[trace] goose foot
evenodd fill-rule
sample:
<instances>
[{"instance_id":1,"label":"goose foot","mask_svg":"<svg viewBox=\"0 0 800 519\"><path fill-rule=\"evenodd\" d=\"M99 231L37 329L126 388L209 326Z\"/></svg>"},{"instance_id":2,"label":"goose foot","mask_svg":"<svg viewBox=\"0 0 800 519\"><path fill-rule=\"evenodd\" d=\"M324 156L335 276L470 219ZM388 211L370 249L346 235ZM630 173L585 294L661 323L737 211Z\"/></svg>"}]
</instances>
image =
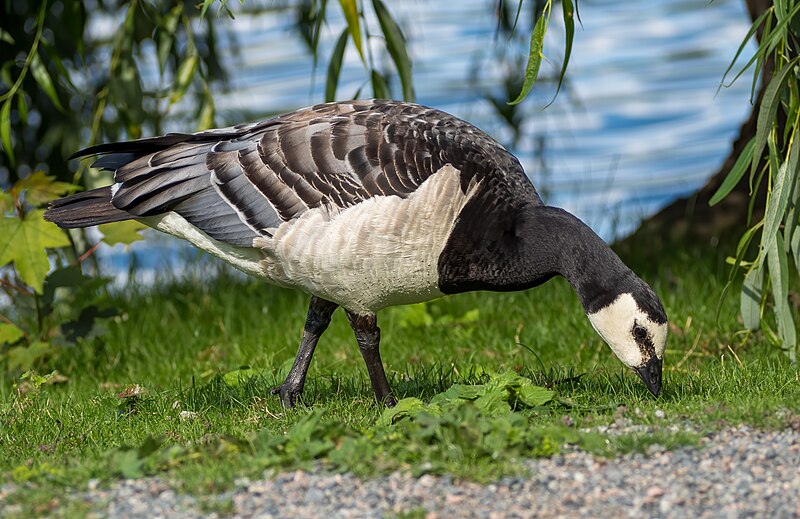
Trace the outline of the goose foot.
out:
<instances>
[{"instance_id":1,"label":"goose foot","mask_svg":"<svg viewBox=\"0 0 800 519\"><path fill-rule=\"evenodd\" d=\"M295 383L290 383L288 380L280 385L271 389L271 394L280 396L281 402L285 408L292 408L296 405L304 387Z\"/></svg>"}]
</instances>

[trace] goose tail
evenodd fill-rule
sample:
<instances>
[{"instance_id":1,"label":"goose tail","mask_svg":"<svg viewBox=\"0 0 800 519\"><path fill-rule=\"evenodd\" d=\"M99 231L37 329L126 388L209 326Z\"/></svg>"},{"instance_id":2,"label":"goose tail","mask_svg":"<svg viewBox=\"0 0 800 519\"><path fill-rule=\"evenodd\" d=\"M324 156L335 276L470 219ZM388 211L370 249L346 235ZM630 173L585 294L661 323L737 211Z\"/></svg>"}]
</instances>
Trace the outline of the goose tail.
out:
<instances>
[{"instance_id":1,"label":"goose tail","mask_svg":"<svg viewBox=\"0 0 800 519\"><path fill-rule=\"evenodd\" d=\"M79 228L132 219L134 216L113 206L111 202L112 194L112 185L75 194L50 202L47 210L44 215L45 219L57 224L60 228Z\"/></svg>"}]
</instances>

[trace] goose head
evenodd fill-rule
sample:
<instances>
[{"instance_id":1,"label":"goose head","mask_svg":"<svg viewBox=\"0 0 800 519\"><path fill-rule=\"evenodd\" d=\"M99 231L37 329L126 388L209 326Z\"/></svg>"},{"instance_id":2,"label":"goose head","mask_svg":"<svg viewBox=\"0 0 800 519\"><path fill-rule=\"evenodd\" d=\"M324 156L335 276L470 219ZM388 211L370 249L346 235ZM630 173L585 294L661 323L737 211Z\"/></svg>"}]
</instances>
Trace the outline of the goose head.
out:
<instances>
[{"instance_id":1,"label":"goose head","mask_svg":"<svg viewBox=\"0 0 800 519\"><path fill-rule=\"evenodd\" d=\"M623 363L634 370L642 379L650 392L656 397L660 394L662 383L662 365L666 344L668 327L666 314L660 301L647 284L637 278L637 290L621 293L599 309L587 315L593 327Z\"/></svg>"}]
</instances>

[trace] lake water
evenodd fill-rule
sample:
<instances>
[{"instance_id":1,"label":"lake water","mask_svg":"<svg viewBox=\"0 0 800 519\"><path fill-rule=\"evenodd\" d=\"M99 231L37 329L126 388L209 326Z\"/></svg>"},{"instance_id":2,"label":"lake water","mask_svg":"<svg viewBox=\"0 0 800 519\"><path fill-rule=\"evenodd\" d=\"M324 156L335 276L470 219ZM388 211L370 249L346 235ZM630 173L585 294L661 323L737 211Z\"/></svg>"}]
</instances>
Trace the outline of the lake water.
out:
<instances>
[{"instance_id":1,"label":"lake water","mask_svg":"<svg viewBox=\"0 0 800 519\"><path fill-rule=\"evenodd\" d=\"M527 40L495 41L494 0L438 1L386 2L406 32L413 64L417 102L441 109L468 120L492 134L516 154L547 203L568 208L610 241L631 231L644 218L676 198L691 193L716 171L729 152L730 144L749 112L750 78L748 73L731 87L718 90L719 82L750 24L742 0L628 2L585 0L579 3L582 26L577 26L567 83L551 106L554 88L546 84L521 105L521 136L513 146L511 128L500 120L485 95L504 96L503 78L509 71L491 58L502 49L512 55L527 55ZM222 16L218 22L236 36L240 53L233 60L231 90L215 98L221 114L259 115L285 111L319 102L324 98L325 64L343 23L337 2L328 2L330 28L323 33L319 66L312 82L312 60L292 26L293 20L280 10L255 16L240 14L234 21ZM112 268L121 269L133 251L141 268L163 269L184 251L175 240L148 239L126 251L120 246L102 251ZM344 64L337 98L348 99L364 84L366 73L351 42ZM559 67L564 45L560 6L555 6L545 48L544 75ZM530 21L523 18L518 31L529 35ZM388 57L380 55L380 41L372 42L379 63ZM368 26L378 29L377 21L368 17ZM234 12L242 9L236 2L229 3ZM362 98L372 95L366 85ZM522 75L522 66L510 72ZM398 84L392 90L399 96Z\"/></svg>"}]
</instances>

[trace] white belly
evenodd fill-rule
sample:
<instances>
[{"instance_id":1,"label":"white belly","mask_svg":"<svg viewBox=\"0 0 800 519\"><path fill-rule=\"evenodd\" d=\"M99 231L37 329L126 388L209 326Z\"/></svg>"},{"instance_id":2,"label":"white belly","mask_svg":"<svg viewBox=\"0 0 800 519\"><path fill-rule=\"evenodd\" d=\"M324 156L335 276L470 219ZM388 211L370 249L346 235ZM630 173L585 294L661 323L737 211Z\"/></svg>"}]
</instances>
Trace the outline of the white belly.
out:
<instances>
[{"instance_id":1,"label":"white belly","mask_svg":"<svg viewBox=\"0 0 800 519\"><path fill-rule=\"evenodd\" d=\"M359 313L374 312L387 306L425 301L442 295L438 288L438 259L446 243L454 222L471 193L461 193L459 171L448 165L432 176L416 191L406 199L393 196L372 198L347 209L333 212L326 208L310 209L299 218L281 225L271 238L257 238L254 244L265 252L266 257L261 263L265 277L278 283L297 287Z\"/></svg>"}]
</instances>

